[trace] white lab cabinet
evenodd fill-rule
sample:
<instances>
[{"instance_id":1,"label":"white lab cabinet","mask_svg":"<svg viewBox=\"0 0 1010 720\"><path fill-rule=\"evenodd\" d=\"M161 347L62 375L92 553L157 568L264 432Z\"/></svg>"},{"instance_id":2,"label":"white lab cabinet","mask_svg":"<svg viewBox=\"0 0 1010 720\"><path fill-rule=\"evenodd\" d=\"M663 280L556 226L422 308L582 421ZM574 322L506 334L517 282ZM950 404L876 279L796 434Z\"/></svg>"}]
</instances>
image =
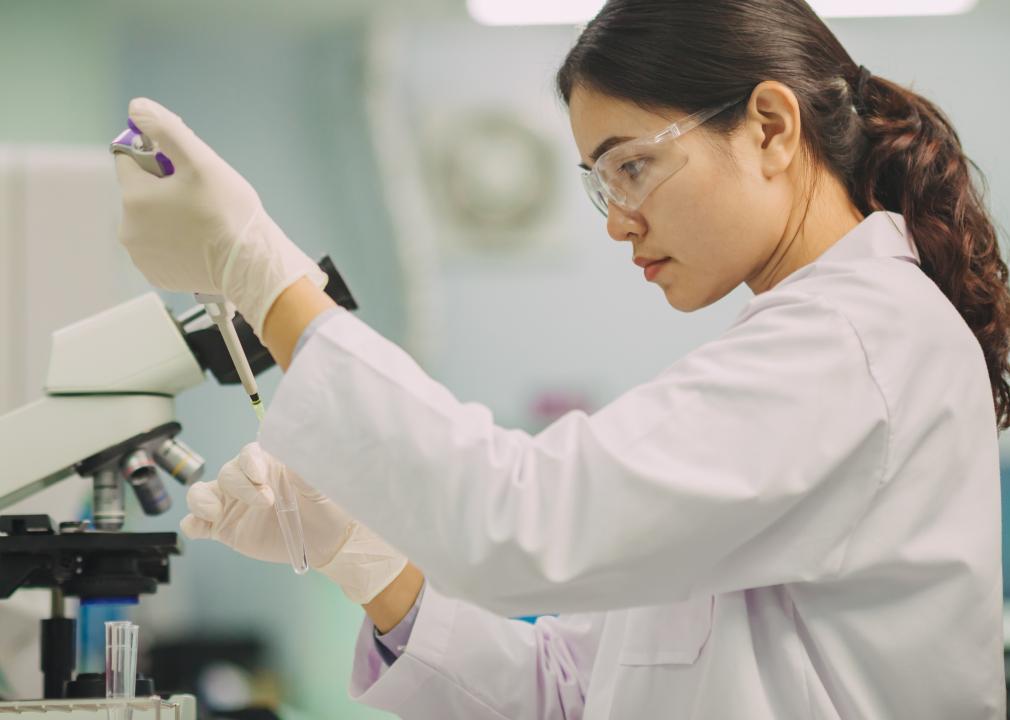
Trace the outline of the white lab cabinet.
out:
<instances>
[{"instance_id":1,"label":"white lab cabinet","mask_svg":"<svg viewBox=\"0 0 1010 720\"><path fill-rule=\"evenodd\" d=\"M120 204L112 158L105 147L0 145L0 413L40 397L46 373L51 332L151 289L135 269L116 238Z\"/></svg>"}]
</instances>

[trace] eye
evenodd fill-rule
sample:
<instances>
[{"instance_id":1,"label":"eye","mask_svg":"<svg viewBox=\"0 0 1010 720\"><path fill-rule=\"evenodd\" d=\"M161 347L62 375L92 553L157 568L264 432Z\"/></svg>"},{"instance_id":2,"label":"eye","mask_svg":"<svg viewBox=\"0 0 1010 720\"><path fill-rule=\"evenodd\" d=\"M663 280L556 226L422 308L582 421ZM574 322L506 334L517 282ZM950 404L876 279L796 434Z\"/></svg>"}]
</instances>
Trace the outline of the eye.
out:
<instances>
[{"instance_id":1,"label":"eye","mask_svg":"<svg viewBox=\"0 0 1010 720\"><path fill-rule=\"evenodd\" d=\"M626 161L620 166L619 171L630 179L635 180L642 172L648 163L648 159L640 157Z\"/></svg>"}]
</instances>

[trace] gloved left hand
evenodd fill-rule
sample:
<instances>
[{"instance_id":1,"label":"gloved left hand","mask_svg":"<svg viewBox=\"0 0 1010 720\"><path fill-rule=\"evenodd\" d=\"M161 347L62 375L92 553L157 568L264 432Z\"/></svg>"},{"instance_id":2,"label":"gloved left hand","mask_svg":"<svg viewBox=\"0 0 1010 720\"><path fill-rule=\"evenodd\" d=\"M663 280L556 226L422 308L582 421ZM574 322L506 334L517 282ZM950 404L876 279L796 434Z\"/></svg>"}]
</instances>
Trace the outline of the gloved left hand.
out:
<instances>
[{"instance_id":1,"label":"gloved left hand","mask_svg":"<svg viewBox=\"0 0 1010 720\"><path fill-rule=\"evenodd\" d=\"M128 115L135 125L159 146L174 164L175 174L162 178L147 173L125 154L116 155L116 166L123 199L123 213L119 236L134 262L152 284L168 290L220 294L231 300L261 338L264 318L278 296L299 278L307 276L320 287L325 286L326 276L283 232L266 213L258 195L251 185L194 133L178 116L152 100L142 98L131 101Z\"/></svg>"},{"instance_id":2,"label":"gloved left hand","mask_svg":"<svg viewBox=\"0 0 1010 720\"><path fill-rule=\"evenodd\" d=\"M407 564L406 558L289 469L260 448L259 443L251 443L235 458L224 465L216 480L193 484L187 492L187 501L191 514L182 519L181 528L188 537L196 539L214 539L251 558L273 562L288 562L288 556L275 509L273 487L279 482L290 482L298 503L309 565L339 584L349 599L360 604L368 603L394 580Z\"/></svg>"}]
</instances>

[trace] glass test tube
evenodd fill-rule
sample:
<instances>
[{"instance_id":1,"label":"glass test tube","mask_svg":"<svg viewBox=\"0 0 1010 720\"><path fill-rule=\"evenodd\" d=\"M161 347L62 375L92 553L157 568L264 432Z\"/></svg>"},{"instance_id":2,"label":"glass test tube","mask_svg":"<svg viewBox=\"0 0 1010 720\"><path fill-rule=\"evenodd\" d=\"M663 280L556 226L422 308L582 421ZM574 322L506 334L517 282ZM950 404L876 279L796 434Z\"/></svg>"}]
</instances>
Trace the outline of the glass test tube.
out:
<instances>
[{"instance_id":1,"label":"glass test tube","mask_svg":"<svg viewBox=\"0 0 1010 720\"><path fill-rule=\"evenodd\" d=\"M309 568L305 546L303 528L294 488L288 480L279 476L272 485L275 498L275 510L292 567L295 573L301 575L307 572Z\"/></svg>"},{"instance_id":2,"label":"glass test tube","mask_svg":"<svg viewBox=\"0 0 1010 720\"><path fill-rule=\"evenodd\" d=\"M123 702L108 708L108 720L130 720L133 711L127 705L135 696L138 648L138 626L128 621L111 621L105 623L106 639L106 699Z\"/></svg>"}]
</instances>

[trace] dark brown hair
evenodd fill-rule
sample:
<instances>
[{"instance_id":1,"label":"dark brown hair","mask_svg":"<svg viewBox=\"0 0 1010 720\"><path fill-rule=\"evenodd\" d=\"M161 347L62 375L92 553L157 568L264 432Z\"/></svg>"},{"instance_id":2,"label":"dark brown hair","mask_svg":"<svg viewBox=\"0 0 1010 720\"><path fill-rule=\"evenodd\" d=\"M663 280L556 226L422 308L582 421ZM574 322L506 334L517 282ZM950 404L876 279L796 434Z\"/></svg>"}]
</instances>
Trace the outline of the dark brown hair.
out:
<instances>
[{"instance_id":1,"label":"dark brown hair","mask_svg":"<svg viewBox=\"0 0 1010 720\"><path fill-rule=\"evenodd\" d=\"M670 108L693 112L745 97L762 81L776 80L791 88L800 104L805 145L812 159L844 182L855 205L865 214L882 209L902 213L919 250L923 269L960 313L977 338L987 363L999 429L1010 427L1010 292L1007 267L1001 256L995 226L985 206L982 175L965 154L950 121L935 105L912 91L859 69L840 42L804 0L610 0L584 31L557 74L558 92L567 105L574 88L579 85L653 109ZM710 121L712 129L727 133L740 123L747 109L740 103Z\"/></svg>"}]
</instances>

